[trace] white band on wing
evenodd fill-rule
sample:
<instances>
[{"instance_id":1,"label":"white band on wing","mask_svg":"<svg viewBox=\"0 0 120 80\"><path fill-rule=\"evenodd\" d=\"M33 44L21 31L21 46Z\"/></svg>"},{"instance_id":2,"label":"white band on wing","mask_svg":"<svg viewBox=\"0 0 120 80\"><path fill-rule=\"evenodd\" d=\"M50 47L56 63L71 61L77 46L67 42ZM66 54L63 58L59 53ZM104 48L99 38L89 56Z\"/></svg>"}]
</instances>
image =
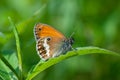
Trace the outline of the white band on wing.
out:
<instances>
[{"instance_id":1,"label":"white band on wing","mask_svg":"<svg viewBox=\"0 0 120 80\"><path fill-rule=\"evenodd\" d=\"M50 53L50 47L47 43L47 38L45 38L44 41L43 46L45 47L46 53L48 57L50 56L49 51Z\"/></svg>"}]
</instances>

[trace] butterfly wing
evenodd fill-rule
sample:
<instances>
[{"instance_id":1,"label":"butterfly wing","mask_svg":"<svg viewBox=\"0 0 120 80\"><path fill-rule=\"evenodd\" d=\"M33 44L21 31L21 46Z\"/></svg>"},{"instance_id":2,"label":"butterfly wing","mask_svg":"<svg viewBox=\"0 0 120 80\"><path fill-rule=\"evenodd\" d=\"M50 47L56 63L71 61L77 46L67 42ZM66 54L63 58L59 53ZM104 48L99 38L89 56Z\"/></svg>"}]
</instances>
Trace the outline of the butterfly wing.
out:
<instances>
[{"instance_id":1,"label":"butterfly wing","mask_svg":"<svg viewBox=\"0 0 120 80\"><path fill-rule=\"evenodd\" d=\"M39 24L36 25L34 30L35 33L36 43L37 41L36 45L38 53L38 54L41 58L45 60L51 58L49 57L54 57L59 55L62 51L62 47L64 43L65 40L67 40L65 36L61 33L50 26L48 25L39 23Z\"/></svg>"}]
</instances>

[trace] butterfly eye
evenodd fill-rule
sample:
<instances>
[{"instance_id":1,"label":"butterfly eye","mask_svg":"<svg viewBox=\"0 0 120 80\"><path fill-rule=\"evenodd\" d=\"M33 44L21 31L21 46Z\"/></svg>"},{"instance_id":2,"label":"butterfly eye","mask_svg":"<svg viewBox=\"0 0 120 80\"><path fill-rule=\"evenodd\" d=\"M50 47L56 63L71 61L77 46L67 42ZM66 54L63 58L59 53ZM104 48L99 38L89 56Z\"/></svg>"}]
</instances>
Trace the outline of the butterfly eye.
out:
<instances>
[{"instance_id":1,"label":"butterfly eye","mask_svg":"<svg viewBox=\"0 0 120 80\"><path fill-rule=\"evenodd\" d=\"M47 41L50 41L52 39L49 37L48 36Z\"/></svg>"}]
</instances>

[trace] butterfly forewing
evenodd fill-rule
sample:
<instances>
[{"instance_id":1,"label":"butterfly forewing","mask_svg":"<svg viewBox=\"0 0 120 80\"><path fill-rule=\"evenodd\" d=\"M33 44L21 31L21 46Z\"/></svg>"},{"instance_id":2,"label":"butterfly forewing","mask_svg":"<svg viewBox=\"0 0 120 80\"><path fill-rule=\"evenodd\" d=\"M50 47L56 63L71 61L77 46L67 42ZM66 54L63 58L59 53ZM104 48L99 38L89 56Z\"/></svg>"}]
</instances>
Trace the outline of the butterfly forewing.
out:
<instances>
[{"instance_id":1,"label":"butterfly forewing","mask_svg":"<svg viewBox=\"0 0 120 80\"><path fill-rule=\"evenodd\" d=\"M36 24L35 27L35 35L36 39L40 38L41 37L42 38L48 36L61 38L65 38L64 35L50 26L49 25L38 23L40 24Z\"/></svg>"}]
</instances>

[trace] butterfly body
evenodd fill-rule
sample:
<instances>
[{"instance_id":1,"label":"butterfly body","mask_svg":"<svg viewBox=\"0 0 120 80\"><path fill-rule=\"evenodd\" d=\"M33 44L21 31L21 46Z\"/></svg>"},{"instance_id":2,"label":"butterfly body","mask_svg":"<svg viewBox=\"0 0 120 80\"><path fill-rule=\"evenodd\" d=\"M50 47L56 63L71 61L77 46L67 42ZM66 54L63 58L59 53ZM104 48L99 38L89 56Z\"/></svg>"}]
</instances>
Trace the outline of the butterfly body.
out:
<instances>
[{"instance_id":1,"label":"butterfly body","mask_svg":"<svg viewBox=\"0 0 120 80\"><path fill-rule=\"evenodd\" d=\"M43 60L48 60L50 58L58 56L62 53L65 53L71 49L71 46L73 42L73 39L72 38L68 39L61 33L55 29L48 25L40 23L39 23L35 25L34 31L36 42L36 46L38 54Z\"/></svg>"}]
</instances>

